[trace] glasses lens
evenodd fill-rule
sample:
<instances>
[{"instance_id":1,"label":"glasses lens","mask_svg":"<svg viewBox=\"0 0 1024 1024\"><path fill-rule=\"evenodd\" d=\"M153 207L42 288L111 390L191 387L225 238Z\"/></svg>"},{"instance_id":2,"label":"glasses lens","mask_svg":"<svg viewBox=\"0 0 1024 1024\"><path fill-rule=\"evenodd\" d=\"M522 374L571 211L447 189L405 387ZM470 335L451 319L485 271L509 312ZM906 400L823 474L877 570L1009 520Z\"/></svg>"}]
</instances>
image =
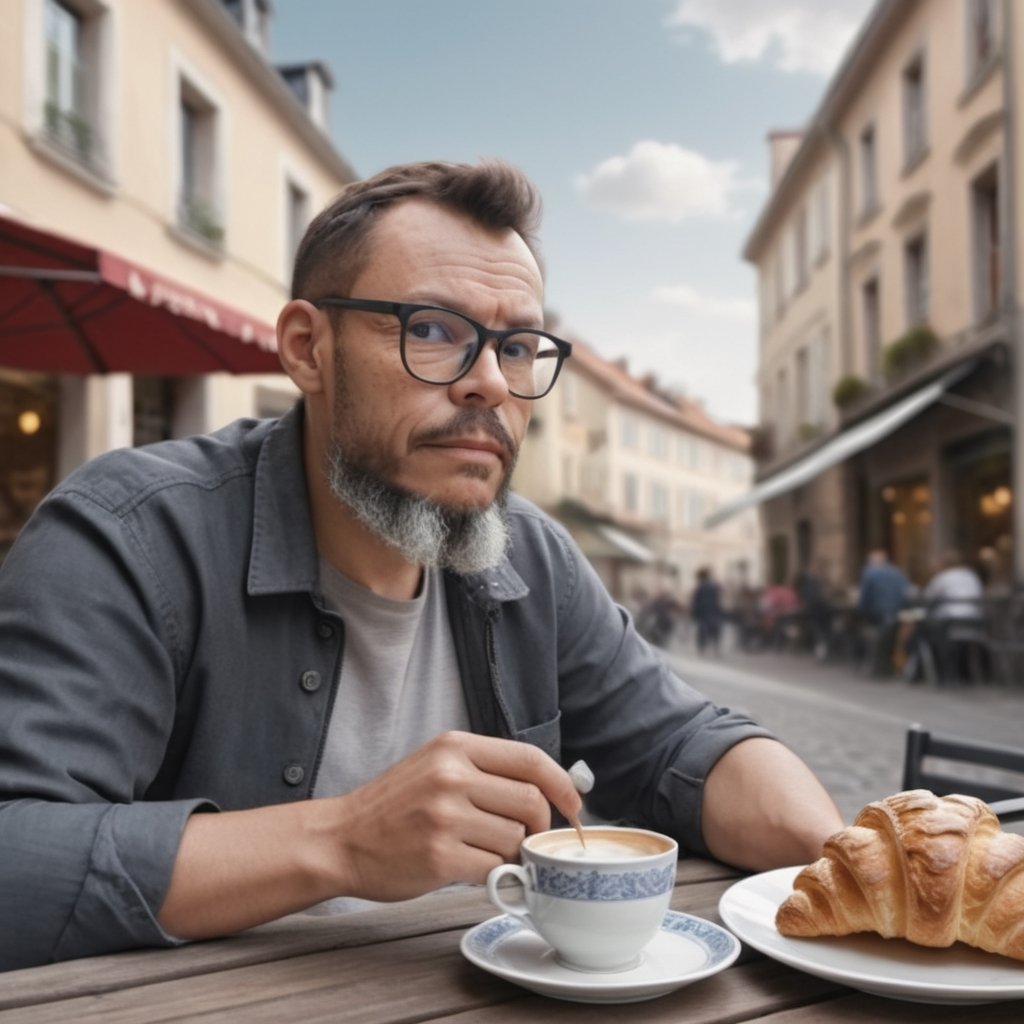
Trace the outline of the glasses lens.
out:
<instances>
[{"instance_id":1,"label":"glasses lens","mask_svg":"<svg viewBox=\"0 0 1024 1024\"><path fill-rule=\"evenodd\" d=\"M407 320L404 338L405 358L409 369L422 380L434 383L448 383L458 378L473 357L478 338L477 332L473 325L459 314L441 309L427 309L413 312Z\"/></svg>"},{"instance_id":2,"label":"glasses lens","mask_svg":"<svg viewBox=\"0 0 1024 1024\"><path fill-rule=\"evenodd\" d=\"M502 342L499 352L499 364L512 392L522 397L535 397L545 394L552 385L559 365L559 350L551 339L540 334L524 331L507 336Z\"/></svg>"}]
</instances>

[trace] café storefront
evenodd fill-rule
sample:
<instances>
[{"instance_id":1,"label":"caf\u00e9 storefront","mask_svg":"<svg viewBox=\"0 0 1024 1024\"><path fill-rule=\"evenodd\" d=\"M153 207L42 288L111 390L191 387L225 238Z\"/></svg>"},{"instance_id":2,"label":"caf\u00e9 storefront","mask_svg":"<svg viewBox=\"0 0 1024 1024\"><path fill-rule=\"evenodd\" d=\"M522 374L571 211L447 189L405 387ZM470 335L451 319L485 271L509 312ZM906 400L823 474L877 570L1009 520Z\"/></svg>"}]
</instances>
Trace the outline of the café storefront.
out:
<instances>
[{"instance_id":1,"label":"caf\u00e9 storefront","mask_svg":"<svg viewBox=\"0 0 1024 1024\"><path fill-rule=\"evenodd\" d=\"M706 524L712 526L745 507L760 504L774 574L788 582L801 567L823 570L837 586L854 587L870 549L882 546L918 586L927 583L942 552L956 550L977 569L991 589L1011 589L1014 576L1012 383L1005 350L996 345L989 351L946 367L942 373L856 422L848 424L815 450L762 478L748 494L716 512Z\"/></svg>"},{"instance_id":2,"label":"caf\u00e9 storefront","mask_svg":"<svg viewBox=\"0 0 1024 1024\"><path fill-rule=\"evenodd\" d=\"M55 482L58 418L57 389L53 378L48 375L0 370L0 562L34 508Z\"/></svg>"},{"instance_id":3,"label":"caf\u00e9 storefront","mask_svg":"<svg viewBox=\"0 0 1024 1024\"><path fill-rule=\"evenodd\" d=\"M273 328L247 313L110 252L0 216L0 561L38 502L69 468L66 448L77 436L88 432L98 411L84 380L124 381L123 393L127 427L113 444L138 444L168 436L176 399L186 385L212 373L281 374Z\"/></svg>"}]
</instances>

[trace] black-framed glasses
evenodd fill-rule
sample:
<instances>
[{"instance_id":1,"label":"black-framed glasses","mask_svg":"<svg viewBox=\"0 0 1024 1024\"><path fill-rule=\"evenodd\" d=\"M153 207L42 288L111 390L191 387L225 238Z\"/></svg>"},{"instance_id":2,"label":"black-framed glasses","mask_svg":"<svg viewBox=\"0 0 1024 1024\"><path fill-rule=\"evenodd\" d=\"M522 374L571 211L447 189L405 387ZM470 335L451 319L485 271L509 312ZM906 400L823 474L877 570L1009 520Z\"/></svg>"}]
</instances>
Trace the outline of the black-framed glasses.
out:
<instances>
[{"instance_id":1,"label":"black-framed glasses","mask_svg":"<svg viewBox=\"0 0 1024 1024\"><path fill-rule=\"evenodd\" d=\"M493 330L458 312L438 306L330 296L311 301L314 305L390 314L398 318L401 328L400 352L403 365L411 376L424 383L447 385L455 382L468 373L489 340L495 339L498 362L512 395L526 399L538 399L547 394L555 383L563 362L571 354L572 344L543 331L529 328Z\"/></svg>"}]
</instances>

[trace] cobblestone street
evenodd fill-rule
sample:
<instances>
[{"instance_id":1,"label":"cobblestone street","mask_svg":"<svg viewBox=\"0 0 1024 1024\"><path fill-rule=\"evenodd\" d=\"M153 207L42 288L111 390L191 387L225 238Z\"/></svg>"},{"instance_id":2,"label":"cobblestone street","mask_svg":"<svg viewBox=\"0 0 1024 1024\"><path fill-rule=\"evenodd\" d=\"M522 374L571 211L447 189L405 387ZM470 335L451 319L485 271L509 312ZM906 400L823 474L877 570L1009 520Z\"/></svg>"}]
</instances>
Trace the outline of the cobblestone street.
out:
<instances>
[{"instance_id":1,"label":"cobblestone street","mask_svg":"<svg viewBox=\"0 0 1024 1024\"><path fill-rule=\"evenodd\" d=\"M896 680L877 680L864 677L848 664L819 664L810 654L746 653L726 649L721 656L700 658L686 642L677 642L667 654L680 676L720 704L745 711L771 729L815 770L849 821L864 804L900 789L905 731L915 721L934 731L1007 745L1024 746L1024 682L1013 688L985 685L938 688Z\"/></svg>"}]
</instances>

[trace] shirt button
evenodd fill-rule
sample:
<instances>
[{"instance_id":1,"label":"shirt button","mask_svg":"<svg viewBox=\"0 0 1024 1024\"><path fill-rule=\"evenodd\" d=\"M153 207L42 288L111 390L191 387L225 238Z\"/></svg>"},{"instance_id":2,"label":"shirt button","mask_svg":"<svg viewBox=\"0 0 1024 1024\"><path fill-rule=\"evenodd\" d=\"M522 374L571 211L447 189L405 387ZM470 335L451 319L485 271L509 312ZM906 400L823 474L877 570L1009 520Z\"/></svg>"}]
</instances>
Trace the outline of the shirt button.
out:
<instances>
[{"instance_id":1,"label":"shirt button","mask_svg":"<svg viewBox=\"0 0 1024 1024\"><path fill-rule=\"evenodd\" d=\"M300 764L292 763L286 766L283 772L283 778L286 783L293 786L299 785L302 781L304 777L304 770Z\"/></svg>"},{"instance_id":2,"label":"shirt button","mask_svg":"<svg viewBox=\"0 0 1024 1024\"><path fill-rule=\"evenodd\" d=\"M319 621L317 628L317 633L320 638L324 640L329 640L334 636L335 630L333 625L326 621Z\"/></svg>"},{"instance_id":3,"label":"shirt button","mask_svg":"<svg viewBox=\"0 0 1024 1024\"><path fill-rule=\"evenodd\" d=\"M301 689L309 693L314 693L321 687L321 677L318 671L312 670L308 670L303 673L300 680Z\"/></svg>"}]
</instances>

